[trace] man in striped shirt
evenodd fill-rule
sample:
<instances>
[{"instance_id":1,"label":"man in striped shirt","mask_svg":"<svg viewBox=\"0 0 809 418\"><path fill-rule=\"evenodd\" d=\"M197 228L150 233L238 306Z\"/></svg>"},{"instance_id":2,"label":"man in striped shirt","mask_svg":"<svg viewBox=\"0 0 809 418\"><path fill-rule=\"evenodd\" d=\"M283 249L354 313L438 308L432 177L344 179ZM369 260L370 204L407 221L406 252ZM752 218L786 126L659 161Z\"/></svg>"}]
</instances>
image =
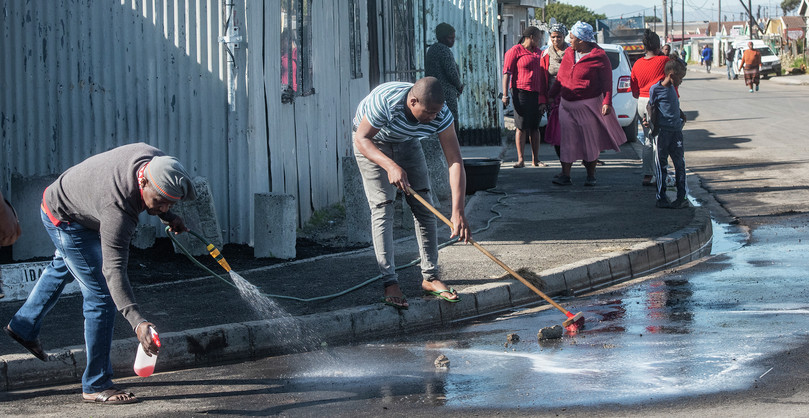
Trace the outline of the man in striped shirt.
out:
<instances>
[{"instance_id":1,"label":"man in striped shirt","mask_svg":"<svg viewBox=\"0 0 809 418\"><path fill-rule=\"evenodd\" d=\"M399 309L407 309L409 305L398 284L398 278L395 268L393 248L393 204L397 190L406 191L409 186L430 202L430 182L425 158L419 141L437 134L448 164L452 199L452 236L467 243L471 235L464 213L465 173L452 114L445 104L443 90L435 77L425 77L415 83L391 82L380 85L360 102L353 122L354 136L354 151L371 211L373 243L384 286L383 302ZM438 279L436 220L432 213L412 196L405 192L405 198L414 215L421 259L422 287L425 292L452 302L459 301L457 293Z\"/></svg>"}]
</instances>

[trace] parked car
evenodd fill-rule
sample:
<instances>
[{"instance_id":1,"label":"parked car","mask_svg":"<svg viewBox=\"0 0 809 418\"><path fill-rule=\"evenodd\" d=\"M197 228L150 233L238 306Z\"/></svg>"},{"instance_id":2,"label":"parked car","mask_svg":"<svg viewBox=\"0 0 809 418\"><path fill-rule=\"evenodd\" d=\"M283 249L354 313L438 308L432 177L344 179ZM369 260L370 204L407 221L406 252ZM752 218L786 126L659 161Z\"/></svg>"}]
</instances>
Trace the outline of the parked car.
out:
<instances>
[{"instance_id":1,"label":"parked car","mask_svg":"<svg viewBox=\"0 0 809 418\"><path fill-rule=\"evenodd\" d=\"M777 76L781 75L782 66L779 56L775 54L771 47L761 40L752 40L753 44L753 48L757 50L761 55L761 67L760 74L763 78L767 78L771 73ZM740 40L733 43L733 47L736 51L733 64L734 64L734 69L738 70L739 64L742 56L745 50L748 49L748 43L751 40Z\"/></svg>"},{"instance_id":2,"label":"parked car","mask_svg":"<svg viewBox=\"0 0 809 418\"><path fill-rule=\"evenodd\" d=\"M637 100L632 96L630 82L631 67L629 63L629 59L622 46L614 44L599 44L605 51L612 65L613 79L613 108L617 115L619 124L623 128L628 142L637 142L638 132ZM539 126L544 127L547 123L547 116L544 114Z\"/></svg>"},{"instance_id":3,"label":"parked car","mask_svg":"<svg viewBox=\"0 0 809 418\"><path fill-rule=\"evenodd\" d=\"M608 56L612 65L613 75L613 107L618 118L618 121L625 133L628 142L635 142L638 138L638 126L637 99L633 97L630 85L631 66L628 56L622 46L614 44L598 44L604 49Z\"/></svg>"}]
</instances>

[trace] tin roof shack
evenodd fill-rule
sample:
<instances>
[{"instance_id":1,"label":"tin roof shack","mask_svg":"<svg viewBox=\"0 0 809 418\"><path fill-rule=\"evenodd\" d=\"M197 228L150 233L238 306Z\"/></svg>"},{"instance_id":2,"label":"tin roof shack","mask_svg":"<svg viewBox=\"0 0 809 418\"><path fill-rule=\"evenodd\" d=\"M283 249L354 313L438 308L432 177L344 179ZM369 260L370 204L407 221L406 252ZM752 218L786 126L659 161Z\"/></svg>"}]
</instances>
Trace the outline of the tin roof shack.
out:
<instances>
[{"instance_id":1,"label":"tin roof shack","mask_svg":"<svg viewBox=\"0 0 809 418\"><path fill-rule=\"evenodd\" d=\"M631 64L644 55L645 51L643 44L643 34L645 29L645 25L643 16L634 16L636 17L608 19L598 19L596 22L596 29L599 43L608 43L621 45L629 57Z\"/></svg>"},{"instance_id":2,"label":"tin roof shack","mask_svg":"<svg viewBox=\"0 0 809 418\"><path fill-rule=\"evenodd\" d=\"M496 97L501 61L496 0L472 0L457 4L441 0L285 0L269 2L193 0L161 3L139 0L101 4L91 0L32 2L2 0L0 53L9 59L0 77L2 123L0 162L0 186L20 210L21 221L32 224L13 249L30 248L25 257L46 256L53 251L47 237L35 235L43 179L57 175L89 156L129 143L145 141L180 159L192 175L207 177L219 231L225 243L254 243L254 196L258 193L279 193L295 197L299 226L307 222L315 211L343 201L342 157L352 156L351 121L358 102L379 82L423 76L423 54L438 22L451 22L460 36L454 49L466 87L461 97L461 127L482 143L500 143L501 116ZM142 222L155 228L161 227L152 217L143 216ZM411 19L397 20L404 12Z\"/></svg>"}]
</instances>

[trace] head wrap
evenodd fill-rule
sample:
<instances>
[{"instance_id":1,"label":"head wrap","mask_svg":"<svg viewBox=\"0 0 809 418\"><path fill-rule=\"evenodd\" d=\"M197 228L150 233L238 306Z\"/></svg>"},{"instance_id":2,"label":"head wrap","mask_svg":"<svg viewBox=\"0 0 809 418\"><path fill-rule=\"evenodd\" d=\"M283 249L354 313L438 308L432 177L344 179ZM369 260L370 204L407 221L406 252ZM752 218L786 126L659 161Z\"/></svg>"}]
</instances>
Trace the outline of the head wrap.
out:
<instances>
[{"instance_id":1,"label":"head wrap","mask_svg":"<svg viewBox=\"0 0 809 418\"><path fill-rule=\"evenodd\" d=\"M447 23L441 23L437 25L435 30L436 38L439 42L445 39L449 36L456 32L455 31L454 27Z\"/></svg>"},{"instance_id":2,"label":"head wrap","mask_svg":"<svg viewBox=\"0 0 809 418\"><path fill-rule=\"evenodd\" d=\"M560 33L563 37L567 35L567 29L565 25L561 23L557 23L552 25L551 26L549 32L549 33L558 32Z\"/></svg>"},{"instance_id":3,"label":"head wrap","mask_svg":"<svg viewBox=\"0 0 809 418\"><path fill-rule=\"evenodd\" d=\"M148 181L162 197L172 202L176 202L182 200L194 200L196 197L196 192L190 176L184 168L176 158L168 156L153 157L146 167L145 174Z\"/></svg>"},{"instance_id":4,"label":"head wrap","mask_svg":"<svg viewBox=\"0 0 809 418\"><path fill-rule=\"evenodd\" d=\"M585 22L577 21L573 26L570 31L571 35L575 36L577 38L582 41L589 42L596 42L595 39L593 29L591 25Z\"/></svg>"}]
</instances>

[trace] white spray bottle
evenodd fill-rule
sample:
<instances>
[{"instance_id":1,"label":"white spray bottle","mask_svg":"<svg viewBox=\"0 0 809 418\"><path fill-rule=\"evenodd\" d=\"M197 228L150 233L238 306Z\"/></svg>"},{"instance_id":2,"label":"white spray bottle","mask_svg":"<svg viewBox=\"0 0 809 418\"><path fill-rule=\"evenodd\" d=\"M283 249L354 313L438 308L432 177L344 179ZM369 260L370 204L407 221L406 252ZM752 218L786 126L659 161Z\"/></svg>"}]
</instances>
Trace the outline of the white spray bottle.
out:
<instances>
[{"instance_id":1,"label":"white spray bottle","mask_svg":"<svg viewBox=\"0 0 809 418\"><path fill-rule=\"evenodd\" d=\"M145 352L142 344L138 341L138 347L134 366L134 370L137 375L141 377L149 377L154 371L157 358L157 353L150 356ZM161 345L158 334L150 325L147 330L151 333L152 339L159 348Z\"/></svg>"}]
</instances>

